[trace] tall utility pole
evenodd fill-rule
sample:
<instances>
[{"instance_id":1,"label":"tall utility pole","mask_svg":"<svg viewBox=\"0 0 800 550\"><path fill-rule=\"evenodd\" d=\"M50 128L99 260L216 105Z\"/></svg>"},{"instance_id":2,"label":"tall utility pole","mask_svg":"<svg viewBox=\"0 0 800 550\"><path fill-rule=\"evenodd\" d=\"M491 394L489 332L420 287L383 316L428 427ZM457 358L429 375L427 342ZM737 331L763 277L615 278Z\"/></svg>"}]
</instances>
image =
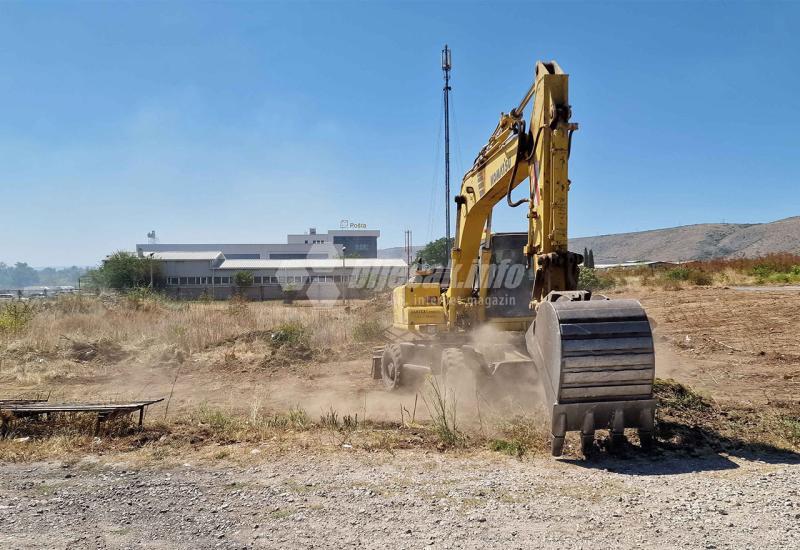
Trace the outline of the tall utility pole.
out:
<instances>
[{"instance_id":1,"label":"tall utility pole","mask_svg":"<svg viewBox=\"0 0 800 550\"><path fill-rule=\"evenodd\" d=\"M450 212L451 197L450 196L450 156L449 147L450 143L449 132L449 102L451 61L451 51L446 44L442 52L442 68L444 75L444 112L445 120L444 124L445 146L445 210L447 263L449 264L451 245Z\"/></svg>"}]
</instances>

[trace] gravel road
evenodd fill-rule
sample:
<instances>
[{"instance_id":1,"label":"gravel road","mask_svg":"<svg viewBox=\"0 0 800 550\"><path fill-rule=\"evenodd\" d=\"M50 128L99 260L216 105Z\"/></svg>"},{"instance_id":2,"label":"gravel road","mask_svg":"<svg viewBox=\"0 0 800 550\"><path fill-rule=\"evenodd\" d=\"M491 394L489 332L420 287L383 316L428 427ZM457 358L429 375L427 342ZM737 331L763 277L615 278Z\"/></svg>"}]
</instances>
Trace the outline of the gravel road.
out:
<instances>
[{"instance_id":1,"label":"gravel road","mask_svg":"<svg viewBox=\"0 0 800 550\"><path fill-rule=\"evenodd\" d=\"M394 454L344 451L273 456L264 451L254 455L247 466L204 462L165 467L135 467L121 462L108 463L89 457L71 466L55 463L0 465L0 547L14 548L384 548L389 545L401 548L799 548L800 542L800 462L796 457L773 457L763 460L734 457L666 457L656 460L603 458L591 463L541 458L518 460L487 452L450 455L420 451L404 451Z\"/></svg>"}]
</instances>

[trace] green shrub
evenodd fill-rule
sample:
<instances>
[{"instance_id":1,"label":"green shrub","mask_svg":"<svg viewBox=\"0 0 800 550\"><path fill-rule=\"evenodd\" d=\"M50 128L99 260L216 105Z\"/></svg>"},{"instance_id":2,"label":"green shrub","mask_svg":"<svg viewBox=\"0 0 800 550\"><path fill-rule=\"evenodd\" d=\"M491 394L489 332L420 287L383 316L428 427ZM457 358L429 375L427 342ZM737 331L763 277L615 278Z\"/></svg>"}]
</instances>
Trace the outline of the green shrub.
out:
<instances>
[{"instance_id":1,"label":"green shrub","mask_svg":"<svg viewBox=\"0 0 800 550\"><path fill-rule=\"evenodd\" d=\"M655 394L659 399L661 405L665 408L687 411L705 411L713 407L710 402L704 397L690 388L679 383L672 379L657 379L654 382L653 388Z\"/></svg>"},{"instance_id":2,"label":"green shrub","mask_svg":"<svg viewBox=\"0 0 800 550\"><path fill-rule=\"evenodd\" d=\"M775 269L771 265L765 264L757 264L752 268L751 272L755 277L761 281L768 279L771 275L775 273Z\"/></svg>"},{"instance_id":3,"label":"green shrub","mask_svg":"<svg viewBox=\"0 0 800 550\"><path fill-rule=\"evenodd\" d=\"M138 287L132 289L125 294L125 299L128 306L132 309L149 311L157 308L160 306L162 299L160 295L148 287Z\"/></svg>"},{"instance_id":4,"label":"green shrub","mask_svg":"<svg viewBox=\"0 0 800 550\"><path fill-rule=\"evenodd\" d=\"M594 290L600 290L612 288L617 285L617 281L612 275L600 273L592 268L580 267L578 286L579 289Z\"/></svg>"},{"instance_id":5,"label":"green shrub","mask_svg":"<svg viewBox=\"0 0 800 550\"><path fill-rule=\"evenodd\" d=\"M241 428L242 423L241 419L227 411L217 408L212 408L203 403L199 408L197 412L198 421L209 426L212 430L223 432Z\"/></svg>"},{"instance_id":6,"label":"green shrub","mask_svg":"<svg viewBox=\"0 0 800 550\"><path fill-rule=\"evenodd\" d=\"M237 287L249 287L253 285L254 281L254 277L252 272L246 271L239 271L234 276L234 282Z\"/></svg>"},{"instance_id":7,"label":"green shrub","mask_svg":"<svg viewBox=\"0 0 800 550\"><path fill-rule=\"evenodd\" d=\"M525 453L527 449L523 441L516 440L494 439L489 441L489 448L493 451L509 455L514 457L521 458Z\"/></svg>"},{"instance_id":8,"label":"green shrub","mask_svg":"<svg viewBox=\"0 0 800 550\"><path fill-rule=\"evenodd\" d=\"M353 327L353 339L358 342L372 342L380 340L384 333L385 329L376 319L366 319L359 322Z\"/></svg>"},{"instance_id":9,"label":"green shrub","mask_svg":"<svg viewBox=\"0 0 800 550\"><path fill-rule=\"evenodd\" d=\"M306 326L299 322L294 321L281 324L271 331L271 341L274 346L279 347L285 346L296 347L301 346L308 347L310 339L310 333Z\"/></svg>"},{"instance_id":10,"label":"green shrub","mask_svg":"<svg viewBox=\"0 0 800 550\"><path fill-rule=\"evenodd\" d=\"M697 286L709 286L713 284L713 278L710 274L703 271L692 269L689 274L688 280L693 284Z\"/></svg>"},{"instance_id":11,"label":"green shrub","mask_svg":"<svg viewBox=\"0 0 800 550\"><path fill-rule=\"evenodd\" d=\"M0 331L15 332L22 330L30 322L34 315L34 309L29 303L20 301L12 301L0 307Z\"/></svg>"},{"instance_id":12,"label":"green shrub","mask_svg":"<svg viewBox=\"0 0 800 550\"><path fill-rule=\"evenodd\" d=\"M118 251L107 257L97 269L91 270L88 274L93 286L122 290L150 285L152 279L153 286L162 286L164 281L160 271L160 265L157 260L147 257L140 257L135 254L124 251Z\"/></svg>"},{"instance_id":13,"label":"green shrub","mask_svg":"<svg viewBox=\"0 0 800 550\"><path fill-rule=\"evenodd\" d=\"M664 273L664 278L675 281L686 281L690 279L691 272L688 268L682 267L670 269Z\"/></svg>"},{"instance_id":14,"label":"green shrub","mask_svg":"<svg viewBox=\"0 0 800 550\"><path fill-rule=\"evenodd\" d=\"M659 272L655 277L642 278L643 284L650 284L657 283L666 290L677 290L681 289L681 282L688 282L697 286L709 286L713 284L713 278L712 274L700 269L685 267L676 267Z\"/></svg>"}]
</instances>

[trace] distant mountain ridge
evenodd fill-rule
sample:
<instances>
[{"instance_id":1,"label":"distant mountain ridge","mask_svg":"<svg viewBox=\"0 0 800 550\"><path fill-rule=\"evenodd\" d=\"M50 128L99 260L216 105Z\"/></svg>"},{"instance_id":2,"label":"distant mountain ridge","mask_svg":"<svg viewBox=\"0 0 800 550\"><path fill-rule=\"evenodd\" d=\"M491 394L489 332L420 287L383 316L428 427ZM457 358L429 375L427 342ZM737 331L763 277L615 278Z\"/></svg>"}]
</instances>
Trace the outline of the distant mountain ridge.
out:
<instances>
[{"instance_id":1,"label":"distant mountain ridge","mask_svg":"<svg viewBox=\"0 0 800 550\"><path fill-rule=\"evenodd\" d=\"M699 224L636 232L570 239L570 249L580 253L585 248L593 249L595 263L616 263L635 260L674 261L699 260L744 257L756 257L779 252L800 253L800 215L768 223L748 224Z\"/></svg>"},{"instance_id":2,"label":"distant mountain ridge","mask_svg":"<svg viewBox=\"0 0 800 550\"><path fill-rule=\"evenodd\" d=\"M585 237L570 239L570 250L581 253L585 247L593 250L596 263L616 263L638 260L665 261L678 261L744 257L757 257L772 253L786 252L800 254L800 215L768 223L746 224L719 223L715 224L698 224L636 232ZM405 259L405 247L393 247L378 250L378 258L396 258ZM413 247L414 256L423 247Z\"/></svg>"}]
</instances>

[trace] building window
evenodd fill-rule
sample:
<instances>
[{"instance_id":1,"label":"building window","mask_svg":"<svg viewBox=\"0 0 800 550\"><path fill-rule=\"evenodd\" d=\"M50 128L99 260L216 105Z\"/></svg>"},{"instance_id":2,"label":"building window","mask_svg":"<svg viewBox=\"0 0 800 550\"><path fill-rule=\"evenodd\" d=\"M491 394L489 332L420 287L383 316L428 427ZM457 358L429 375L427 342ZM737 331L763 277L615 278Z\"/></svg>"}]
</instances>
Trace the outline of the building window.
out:
<instances>
[{"instance_id":1,"label":"building window","mask_svg":"<svg viewBox=\"0 0 800 550\"><path fill-rule=\"evenodd\" d=\"M185 277L180 277L179 280L179 284L182 285L186 285L187 283L187 278Z\"/></svg>"},{"instance_id":2,"label":"building window","mask_svg":"<svg viewBox=\"0 0 800 550\"><path fill-rule=\"evenodd\" d=\"M177 277L169 277L168 280L168 284L171 285L178 285L179 283L179 278Z\"/></svg>"}]
</instances>

